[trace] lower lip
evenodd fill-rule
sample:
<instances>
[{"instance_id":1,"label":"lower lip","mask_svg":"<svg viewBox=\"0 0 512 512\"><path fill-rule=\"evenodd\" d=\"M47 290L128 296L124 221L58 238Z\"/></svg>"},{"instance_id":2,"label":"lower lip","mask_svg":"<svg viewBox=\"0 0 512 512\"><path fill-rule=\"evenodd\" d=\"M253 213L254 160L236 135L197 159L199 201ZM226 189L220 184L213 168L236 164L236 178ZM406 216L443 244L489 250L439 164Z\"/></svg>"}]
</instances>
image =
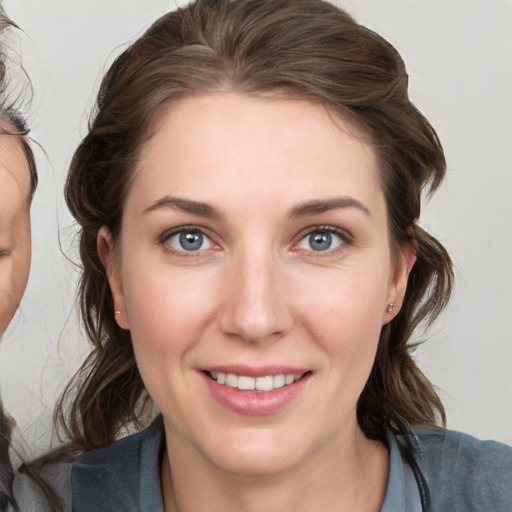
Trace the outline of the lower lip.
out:
<instances>
[{"instance_id":1,"label":"lower lip","mask_svg":"<svg viewBox=\"0 0 512 512\"><path fill-rule=\"evenodd\" d=\"M289 385L267 392L242 391L237 388L234 388L218 383L203 372L203 376L210 391L216 400L222 405L228 409L236 413L249 416L260 416L269 415L277 412L284 408L296 399L304 389L311 375L308 373L299 380Z\"/></svg>"}]
</instances>

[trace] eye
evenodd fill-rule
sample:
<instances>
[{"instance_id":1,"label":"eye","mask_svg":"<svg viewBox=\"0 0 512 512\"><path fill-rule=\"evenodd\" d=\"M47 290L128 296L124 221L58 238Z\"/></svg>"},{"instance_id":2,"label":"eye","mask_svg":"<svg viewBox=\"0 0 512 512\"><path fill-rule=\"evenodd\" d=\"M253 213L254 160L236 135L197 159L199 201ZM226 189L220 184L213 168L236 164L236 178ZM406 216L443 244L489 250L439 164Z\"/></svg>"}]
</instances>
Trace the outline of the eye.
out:
<instances>
[{"instance_id":1,"label":"eye","mask_svg":"<svg viewBox=\"0 0 512 512\"><path fill-rule=\"evenodd\" d=\"M212 241L200 230L196 228L183 228L178 231L176 231L168 237L166 239L166 243L174 250L180 252L196 252L212 248L214 245Z\"/></svg>"},{"instance_id":2,"label":"eye","mask_svg":"<svg viewBox=\"0 0 512 512\"><path fill-rule=\"evenodd\" d=\"M338 231L336 228L321 228L310 232L299 241L298 248L303 250L319 252L330 251L336 249L345 243L343 236Z\"/></svg>"},{"instance_id":3,"label":"eye","mask_svg":"<svg viewBox=\"0 0 512 512\"><path fill-rule=\"evenodd\" d=\"M0 257L7 256L11 255L10 254L10 251L5 249L0 248Z\"/></svg>"}]
</instances>

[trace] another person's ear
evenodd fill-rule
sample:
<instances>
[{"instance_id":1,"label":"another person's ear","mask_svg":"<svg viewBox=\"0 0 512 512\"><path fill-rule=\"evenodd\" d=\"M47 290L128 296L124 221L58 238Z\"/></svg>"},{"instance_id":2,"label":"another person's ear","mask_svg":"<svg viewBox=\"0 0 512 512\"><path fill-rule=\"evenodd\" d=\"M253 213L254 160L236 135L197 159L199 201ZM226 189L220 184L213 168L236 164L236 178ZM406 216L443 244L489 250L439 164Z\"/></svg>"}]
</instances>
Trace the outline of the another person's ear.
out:
<instances>
[{"instance_id":1,"label":"another person's ear","mask_svg":"<svg viewBox=\"0 0 512 512\"><path fill-rule=\"evenodd\" d=\"M121 328L125 329L129 329L129 325L125 305L119 259L116 253L113 239L109 230L106 226L102 226L98 232L97 243L97 247L98 255L105 269L107 276L112 296L116 321Z\"/></svg>"}]
</instances>

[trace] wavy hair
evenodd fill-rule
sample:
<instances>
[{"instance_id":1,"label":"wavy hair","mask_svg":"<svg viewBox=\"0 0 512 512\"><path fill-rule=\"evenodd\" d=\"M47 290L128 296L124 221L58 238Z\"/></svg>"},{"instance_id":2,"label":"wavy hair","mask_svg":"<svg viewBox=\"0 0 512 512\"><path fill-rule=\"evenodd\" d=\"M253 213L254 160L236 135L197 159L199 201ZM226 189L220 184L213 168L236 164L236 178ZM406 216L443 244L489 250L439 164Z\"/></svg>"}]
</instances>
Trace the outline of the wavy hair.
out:
<instances>
[{"instance_id":1,"label":"wavy hair","mask_svg":"<svg viewBox=\"0 0 512 512\"><path fill-rule=\"evenodd\" d=\"M359 424L368 438L381 438L387 423L398 415L413 424L444 422L444 408L436 392L410 355L410 336L418 325L432 322L447 303L452 287L453 276L450 258L441 244L418 226L422 191L434 192L445 175L445 159L439 139L427 119L410 102L407 91L408 78L404 64L396 49L379 35L355 22L346 12L323 0L200 0L163 16L117 58L102 82L88 132L73 156L64 193L69 209L79 225L79 247L83 268L79 290L81 312L92 351L60 400L55 416L66 436L82 451L109 445L126 427L146 425L151 413L151 402L137 369L129 332L121 329L115 321L112 298L105 271L97 253L98 230L107 225L115 241L120 229L124 202L128 194L142 145L147 141L166 106L184 96L230 91L248 95L272 94L324 105L328 110L350 118L364 131L379 156L383 187L387 204L392 251L406 242L417 245L417 261L412 269L402 311L383 329L374 366L357 406Z\"/></svg>"}]
</instances>

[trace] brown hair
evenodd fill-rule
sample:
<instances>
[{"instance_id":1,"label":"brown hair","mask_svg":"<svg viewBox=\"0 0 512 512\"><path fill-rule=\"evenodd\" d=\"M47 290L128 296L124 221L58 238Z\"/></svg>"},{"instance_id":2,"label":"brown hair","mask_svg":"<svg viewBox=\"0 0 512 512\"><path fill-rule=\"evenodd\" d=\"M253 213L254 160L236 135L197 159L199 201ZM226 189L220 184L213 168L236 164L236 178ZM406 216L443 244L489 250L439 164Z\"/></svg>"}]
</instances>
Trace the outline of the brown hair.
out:
<instances>
[{"instance_id":1,"label":"brown hair","mask_svg":"<svg viewBox=\"0 0 512 512\"><path fill-rule=\"evenodd\" d=\"M120 230L123 208L142 144L151 136L153 125L168 103L186 95L228 90L251 95L269 93L319 103L354 120L367 134L380 158L393 249L406 243L417 243L417 261L412 270L402 311L383 329L373 370L358 403L358 420L367 437L380 437L387 422L398 415L414 424L444 421L444 409L435 391L412 359L407 344L414 329L421 323L430 323L444 307L450 295L453 276L449 257L440 243L417 226L422 190L435 191L446 173L443 150L431 125L408 99L406 67L395 48L377 34L355 22L348 14L323 0L200 0L158 19L145 34L119 56L103 79L90 129L73 157L65 191L67 204L80 227L80 253L83 265L80 293L81 312L93 350L61 398L56 416L75 445L84 451L111 443L129 423L143 424L150 402L135 363L129 332L117 327L110 290L96 247L99 228L106 224L115 240Z\"/></svg>"}]
</instances>

